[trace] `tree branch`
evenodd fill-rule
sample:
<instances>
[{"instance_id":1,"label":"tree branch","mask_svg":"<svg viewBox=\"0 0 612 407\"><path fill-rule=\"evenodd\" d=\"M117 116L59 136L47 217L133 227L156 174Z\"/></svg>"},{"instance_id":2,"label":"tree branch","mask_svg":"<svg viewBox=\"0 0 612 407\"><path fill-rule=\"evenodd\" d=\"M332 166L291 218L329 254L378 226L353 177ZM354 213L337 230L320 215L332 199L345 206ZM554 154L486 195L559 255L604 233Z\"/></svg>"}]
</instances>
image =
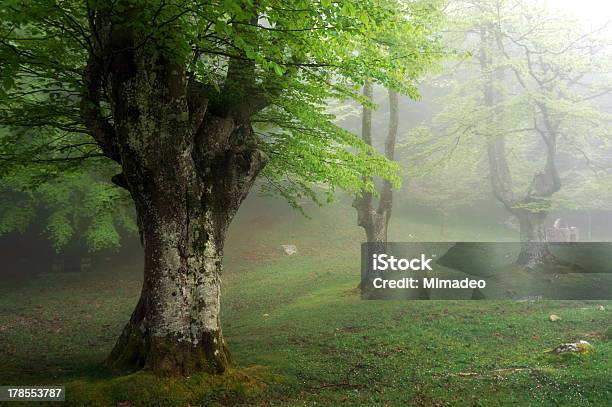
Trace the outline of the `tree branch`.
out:
<instances>
[{"instance_id":1,"label":"tree branch","mask_svg":"<svg viewBox=\"0 0 612 407\"><path fill-rule=\"evenodd\" d=\"M102 67L93 53L90 54L83 76L85 85L82 92L80 107L81 114L87 129L90 134L99 145L106 156L120 163L121 159L118 148L115 141L115 132L113 127L101 113L100 98L100 87L103 75Z\"/></svg>"}]
</instances>

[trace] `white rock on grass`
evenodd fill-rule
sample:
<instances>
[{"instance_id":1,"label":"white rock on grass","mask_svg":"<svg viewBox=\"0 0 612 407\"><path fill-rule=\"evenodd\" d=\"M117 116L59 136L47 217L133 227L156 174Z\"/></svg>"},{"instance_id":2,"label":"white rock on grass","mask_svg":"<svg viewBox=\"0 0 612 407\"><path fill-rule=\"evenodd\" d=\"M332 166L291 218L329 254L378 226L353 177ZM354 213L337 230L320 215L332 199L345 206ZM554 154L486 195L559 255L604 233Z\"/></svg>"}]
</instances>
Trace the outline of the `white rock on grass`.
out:
<instances>
[{"instance_id":1,"label":"white rock on grass","mask_svg":"<svg viewBox=\"0 0 612 407\"><path fill-rule=\"evenodd\" d=\"M298 253L298 250L296 246L291 244L287 244L285 245L281 245L286 255L290 256Z\"/></svg>"},{"instance_id":2,"label":"white rock on grass","mask_svg":"<svg viewBox=\"0 0 612 407\"><path fill-rule=\"evenodd\" d=\"M563 343L559 345L550 352L558 355L564 353L589 353L593 351L595 347L588 342L583 340L579 340L581 341L570 343Z\"/></svg>"}]
</instances>

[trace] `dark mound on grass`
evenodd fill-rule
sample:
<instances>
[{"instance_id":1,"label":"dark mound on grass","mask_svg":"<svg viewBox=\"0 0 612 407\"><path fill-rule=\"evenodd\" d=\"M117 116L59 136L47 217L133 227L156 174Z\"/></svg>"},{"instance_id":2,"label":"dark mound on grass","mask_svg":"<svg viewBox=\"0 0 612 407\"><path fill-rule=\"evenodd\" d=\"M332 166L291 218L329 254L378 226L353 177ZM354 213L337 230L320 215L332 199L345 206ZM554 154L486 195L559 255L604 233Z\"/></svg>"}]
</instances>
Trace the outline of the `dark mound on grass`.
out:
<instances>
[{"instance_id":1,"label":"dark mound on grass","mask_svg":"<svg viewBox=\"0 0 612 407\"><path fill-rule=\"evenodd\" d=\"M256 366L245 369L230 369L222 375L212 375L204 374L183 378L158 378L147 372L143 371L132 374L99 381L87 381L81 380L68 383L66 387L66 406L82 406L86 405L91 407L124 406L137 407L162 406L166 407L175 406L207 406L248 404L264 392L268 384L281 382L280 376L271 374L266 368Z\"/></svg>"}]
</instances>

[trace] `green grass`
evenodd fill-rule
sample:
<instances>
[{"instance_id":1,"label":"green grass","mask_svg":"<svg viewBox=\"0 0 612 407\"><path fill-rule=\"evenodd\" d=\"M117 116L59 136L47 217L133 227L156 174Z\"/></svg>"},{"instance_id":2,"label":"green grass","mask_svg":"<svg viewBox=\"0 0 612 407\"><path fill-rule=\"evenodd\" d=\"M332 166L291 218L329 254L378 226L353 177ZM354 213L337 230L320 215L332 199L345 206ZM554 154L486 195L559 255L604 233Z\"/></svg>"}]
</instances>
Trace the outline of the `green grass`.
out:
<instances>
[{"instance_id":1,"label":"green grass","mask_svg":"<svg viewBox=\"0 0 612 407\"><path fill-rule=\"evenodd\" d=\"M612 406L612 343L610 336L612 302L560 301L519 302L505 301L361 301L355 288L359 280L359 245L363 234L354 224L354 212L345 206L320 211L312 222L298 218L285 223L286 215L244 214L229 234L223 298L223 326L234 357L245 369L233 369L227 376L215 378L197 376L183 380L161 381L143 372L116 378L101 365L136 303L142 274L138 263L84 273L38 275L23 283L0 283L0 384L66 384L68 405L111 405L128 400L135 406L167 406L227 404L296 406L300 405L533 406ZM402 217L395 221L392 240L408 240L408 233L423 241L439 240L438 226ZM488 240L513 238L503 231L457 224L449 225L448 240ZM544 352L561 343L582 339L592 343L597 351L585 357L559 358ZM297 243L300 254L286 258L278 245L285 243ZM563 318L557 322L548 321L550 313Z\"/></svg>"}]
</instances>

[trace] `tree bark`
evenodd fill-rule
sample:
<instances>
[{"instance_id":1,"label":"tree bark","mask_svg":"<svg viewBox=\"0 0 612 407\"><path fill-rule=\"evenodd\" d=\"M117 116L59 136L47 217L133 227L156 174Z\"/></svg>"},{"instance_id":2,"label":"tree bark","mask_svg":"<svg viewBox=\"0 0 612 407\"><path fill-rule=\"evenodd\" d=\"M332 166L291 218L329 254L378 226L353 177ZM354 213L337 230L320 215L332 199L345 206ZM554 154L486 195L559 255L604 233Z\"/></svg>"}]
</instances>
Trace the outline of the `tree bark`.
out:
<instances>
[{"instance_id":1,"label":"tree bark","mask_svg":"<svg viewBox=\"0 0 612 407\"><path fill-rule=\"evenodd\" d=\"M220 322L220 279L226 230L240 204L247 194L257 174L266 162L263 154L256 149L231 150L218 153L213 159L198 163L186 147L163 146L144 162L134 157L125 157L124 173L135 201L145 254L144 282L138 305L109 358L111 365L124 368L147 368L159 375L185 375L195 371L222 373L231 360L222 333ZM167 135L179 140L182 129L175 123ZM221 136L219 131L211 129L207 137ZM198 165L206 165L206 169L198 169Z\"/></svg>"},{"instance_id":2,"label":"tree bark","mask_svg":"<svg viewBox=\"0 0 612 407\"><path fill-rule=\"evenodd\" d=\"M524 266L528 268L534 268L541 264L552 263L555 261L554 256L550 253L547 236L545 221L547 217L548 213L537 213L524 210L515 212L519 221L521 248L516 264Z\"/></svg>"},{"instance_id":3,"label":"tree bark","mask_svg":"<svg viewBox=\"0 0 612 407\"><path fill-rule=\"evenodd\" d=\"M131 190L141 191L142 195L134 196L143 238L145 257L144 281L140 299L136 308L109 358L111 366L123 368L146 368L161 376L184 375L197 371L222 373L231 361L222 333L220 321L220 279L226 230L239 204L245 197L262 161L257 152L253 152L248 167L236 167L237 163L246 158L229 153L222 158L224 166L220 163L211 165L211 177L197 178L194 166L180 170L180 156L159 165L152 176L137 179L129 175ZM241 188L230 188L237 181Z\"/></svg>"}]
</instances>

